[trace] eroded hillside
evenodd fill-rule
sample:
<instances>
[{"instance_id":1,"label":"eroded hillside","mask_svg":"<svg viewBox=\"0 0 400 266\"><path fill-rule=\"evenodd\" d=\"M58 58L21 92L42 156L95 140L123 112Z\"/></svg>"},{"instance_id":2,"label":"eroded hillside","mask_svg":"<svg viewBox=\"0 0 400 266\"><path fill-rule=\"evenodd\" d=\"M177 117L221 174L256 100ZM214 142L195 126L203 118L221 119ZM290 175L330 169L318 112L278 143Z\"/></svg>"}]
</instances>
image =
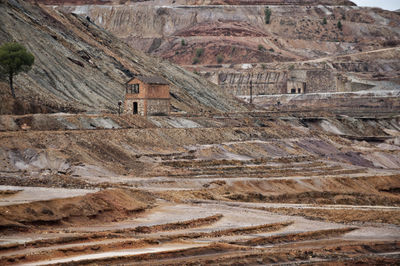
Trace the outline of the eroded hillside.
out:
<instances>
[{"instance_id":1,"label":"eroded hillside","mask_svg":"<svg viewBox=\"0 0 400 266\"><path fill-rule=\"evenodd\" d=\"M303 1L285 3L290 5L280 5L279 1L274 2L268 1L251 2L251 5L230 5L221 3L217 5L207 2L195 1L191 4L185 2L163 3L155 1L147 1L142 3L123 5L112 4L108 5L71 5L65 4L64 9L76 13L90 16L97 24L109 30L132 46L183 65L200 64L275 62L303 60L335 55L371 50L396 45L400 43L400 17L398 13L377 9L352 6L347 3L313 1L308 5ZM265 23L264 11L266 2L270 4L271 15L270 24ZM342 22L343 28L339 29L337 23Z\"/></svg>"},{"instance_id":2,"label":"eroded hillside","mask_svg":"<svg viewBox=\"0 0 400 266\"><path fill-rule=\"evenodd\" d=\"M171 83L172 106L174 111L183 111L187 112L239 110L243 108L234 98L221 92L218 87L195 75L165 61L147 56L143 53L133 49L115 37L84 18L71 14L65 13L49 8L35 6L22 1L7 1L0 4L0 22L1 26L0 37L0 42L16 41L24 44L34 55L36 60L33 69L26 74L19 75L16 79L17 95L31 98L45 106L50 106L50 110L71 111L86 111L116 110L118 101L123 99L125 88L125 83L135 74L158 75L163 77Z\"/></svg>"}]
</instances>

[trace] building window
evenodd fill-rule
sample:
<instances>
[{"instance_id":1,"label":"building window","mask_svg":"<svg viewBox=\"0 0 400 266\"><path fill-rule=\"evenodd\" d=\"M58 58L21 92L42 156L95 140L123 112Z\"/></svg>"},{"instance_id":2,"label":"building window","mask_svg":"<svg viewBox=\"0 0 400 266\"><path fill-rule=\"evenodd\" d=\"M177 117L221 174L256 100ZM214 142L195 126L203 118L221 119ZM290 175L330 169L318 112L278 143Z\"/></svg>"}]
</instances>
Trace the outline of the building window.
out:
<instances>
[{"instance_id":1,"label":"building window","mask_svg":"<svg viewBox=\"0 0 400 266\"><path fill-rule=\"evenodd\" d=\"M291 94L295 94L296 93L296 89L294 88L291 89Z\"/></svg>"},{"instance_id":2,"label":"building window","mask_svg":"<svg viewBox=\"0 0 400 266\"><path fill-rule=\"evenodd\" d=\"M126 91L127 94L138 94L139 92L139 84L131 84L127 86Z\"/></svg>"},{"instance_id":3,"label":"building window","mask_svg":"<svg viewBox=\"0 0 400 266\"><path fill-rule=\"evenodd\" d=\"M298 88L298 92L300 95L301 91L301 88Z\"/></svg>"},{"instance_id":4,"label":"building window","mask_svg":"<svg viewBox=\"0 0 400 266\"><path fill-rule=\"evenodd\" d=\"M133 84L132 87L132 93L134 94L138 94L139 92L139 84Z\"/></svg>"}]
</instances>

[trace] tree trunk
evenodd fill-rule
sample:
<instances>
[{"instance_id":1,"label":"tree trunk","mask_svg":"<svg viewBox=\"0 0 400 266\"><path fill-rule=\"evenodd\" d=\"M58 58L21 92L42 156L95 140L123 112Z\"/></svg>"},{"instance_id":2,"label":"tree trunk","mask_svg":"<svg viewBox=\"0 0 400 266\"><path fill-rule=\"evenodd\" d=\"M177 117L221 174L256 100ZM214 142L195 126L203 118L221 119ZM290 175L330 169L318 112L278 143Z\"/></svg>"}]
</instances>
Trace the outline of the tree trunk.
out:
<instances>
[{"instance_id":1,"label":"tree trunk","mask_svg":"<svg viewBox=\"0 0 400 266\"><path fill-rule=\"evenodd\" d=\"M11 73L9 76L9 81L12 95L15 100L16 97L13 85L13 76Z\"/></svg>"}]
</instances>

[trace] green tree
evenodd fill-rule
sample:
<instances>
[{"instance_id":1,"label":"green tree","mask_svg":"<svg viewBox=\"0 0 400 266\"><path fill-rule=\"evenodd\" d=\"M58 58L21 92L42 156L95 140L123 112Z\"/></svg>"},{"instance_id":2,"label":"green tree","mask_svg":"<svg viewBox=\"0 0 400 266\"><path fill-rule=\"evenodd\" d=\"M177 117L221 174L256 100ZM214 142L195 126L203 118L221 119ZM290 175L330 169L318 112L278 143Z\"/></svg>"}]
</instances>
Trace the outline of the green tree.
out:
<instances>
[{"instance_id":1,"label":"green tree","mask_svg":"<svg viewBox=\"0 0 400 266\"><path fill-rule=\"evenodd\" d=\"M34 62L34 56L29 52L21 44L14 42L10 42L12 43L7 43L3 44L0 48L0 70L4 75L8 77L9 82L11 91L13 97L16 98L14 89L13 84L13 77L21 72L25 72L29 71Z\"/></svg>"},{"instance_id":2,"label":"green tree","mask_svg":"<svg viewBox=\"0 0 400 266\"><path fill-rule=\"evenodd\" d=\"M269 7L266 7L264 10L265 19L265 23L268 24L270 24L271 10L270 11Z\"/></svg>"},{"instance_id":3,"label":"green tree","mask_svg":"<svg viewBox=\"0 0 400 266\"><path fill-rule=\"evenodd\" d=\"M181 46L186 46L186 43L184 39L181 39Z\"/></svg>"},{"instance_id":4,"label":"green tree","mask_svg":"<svg viewBox=\"0 0 400 266\"><path fill-rule=\"evenodd\" d=\"M337 24L338 29L341 30L342 30L343 26L340 20L339 20Z\"/></svg>"},{"instance_id":5,"label":"green tree","mask_svg":"<svg viewBox=\"0 0 400 266\"><path fill-rule=\"evenodd\" d=\"M322 25L326 25L327 23L327 19L325 18L323 18Z\"/></svg>"}]
</instances>

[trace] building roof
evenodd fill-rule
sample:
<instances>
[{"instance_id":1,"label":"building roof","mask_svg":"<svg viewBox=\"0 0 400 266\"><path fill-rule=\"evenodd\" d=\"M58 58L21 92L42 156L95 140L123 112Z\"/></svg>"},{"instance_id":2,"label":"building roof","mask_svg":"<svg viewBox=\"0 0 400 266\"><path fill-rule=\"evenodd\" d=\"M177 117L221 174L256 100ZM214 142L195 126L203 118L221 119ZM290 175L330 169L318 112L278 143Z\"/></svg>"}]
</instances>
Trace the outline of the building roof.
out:
<instances>
[{"instance_id":1,"label":"building roof","mask_svg":"<svg viewBox=\"0 0 400 266\"><path fill-rule=\"evenodd\" d=\"M164 79L160 77L156 76L147 76L139 75L132 78L132 79L128 81L128 83L134 79L136 78L137 79L145 83L150 84L168 85L170 84Z\"/></svg>"}]
</instances>

